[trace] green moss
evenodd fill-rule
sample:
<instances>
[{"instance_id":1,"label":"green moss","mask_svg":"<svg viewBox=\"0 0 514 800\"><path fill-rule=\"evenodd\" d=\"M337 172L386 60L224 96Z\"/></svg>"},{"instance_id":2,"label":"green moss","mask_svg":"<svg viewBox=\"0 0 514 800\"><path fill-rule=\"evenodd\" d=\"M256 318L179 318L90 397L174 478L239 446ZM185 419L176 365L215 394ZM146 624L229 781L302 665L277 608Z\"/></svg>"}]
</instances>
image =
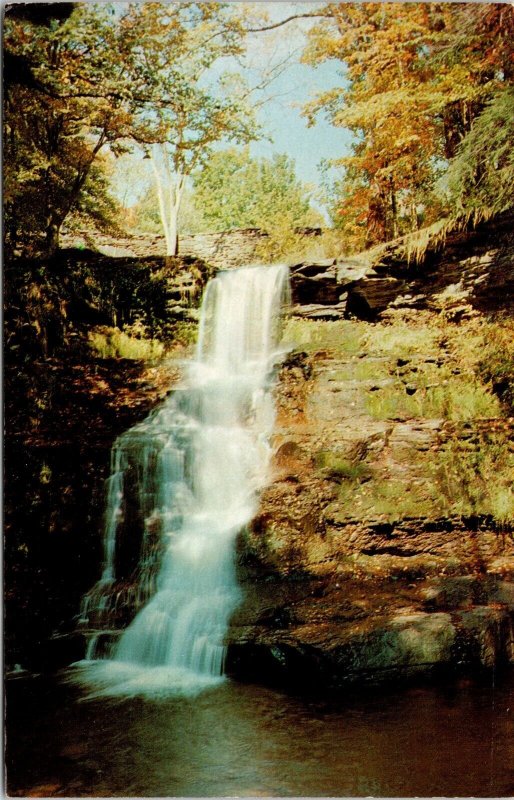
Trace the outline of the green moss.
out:
<instances>
[{"instance_id":1,"label":"green moss","mask_svg":"<svg viewBox=\"0 0 514 800\"><path fill-rule=\"evenodd\" d=\"M436 518L441 516L490 517L499 528L510 529L514 523L514 449L507 431L479 432L470 439L452 438L438 449L412 455L410 462L411 471L403 479L381 476L375 471L366 471L366 464L359 464L364 470L362 474L354 473L352 463L341 465L348 479L340 482L339 499L332 510L338 516L337 507L341 508L342 518L349 516L359 519L381 518L393 523L408 518ZM325 458L328 463L337 463L333 455Z\"/></svg>"},{"instance_id":2,"label":"green moss","mask_svg":"<svg viewBox=\"0 0 514 800\"><path fill-rule=\"evenodd\" d=\"M400 320L391 325L369 325L362 345L367 354L389 356L396 358L401 356L432 355L438 351L441 337L441 331L437 326L427 324L414 327L405 321Z\"/></svg>"},{"instance_id":3,"label":"green moss","mask_svg":"<svg viewBox=\"0 0 514 800\"><path fill-rule=\"evenodd\" d=\"M487 387L475 380L459 379L437 386L423 387L423 376L417 376L410 385L410 389L413 393L409 394L406 386L398 382L390 386L384 387L366 397L366 409L370 416L379 419L414 418L445 419L456 421L498 417L502 414L498 400Z\"/></svg>"},{"instance_id":4,"label":"green moss","mask_svg":"<svg viewBox=\"0 0 514 800\"><path fill-rule=\"evenodd\" d=\"M198 325L194 322L178 321L173 326L172 335L173 343L177 343L186 346L191 346L196 343L198 335Z\"/></svg>"},{"instance_id":5,"label":"green moss","mask_svg":"<svg viewBox=\"0 0 514 800\"><path fill-rule=\"evenodd\" d=\"M373 480L355 489L342 487L341 502L352 510L352 515L362 519L379 517L389 522L395 522L406 518L437 517L443 513L444 509L436 483L425 481L418 483L383 478Z\"/></svg>"},{"instance_id":6,"label":"green moss","mask_svg":"<svg viewBox=\"0 0 514 800\"><path fill-rule=\"evenodd\" d=\"M321 451L316 455L315 460L317 468L323 470L327 476L335 479L359 482L371 478L371 473L370 468L363 462L343 458L335 452L329 451Z\"/></svg>"},{"instance_id":7,"label":"green moss","mask_svg":"<svg viewBox=\"0 0 514 800\"><path fill-rule=\"evenodd\" d=\"M514 319L504 319L498 322L489 322L484 325L480 345L480 355L477 366L479 373L483 379L491 383L494 390L507 407L510 413L514 413Z\"/></svg>"},{"instance_id":8,"label":"green moss","mask_svg":"<svg viewBox=\"0 0 514 800\"><path fill-rule=\"evenodd\" d=\"M435 461L432 466L432 472L439 485L441 493L446 499L449 509L452 513L464 516L479 515L490 515L500 527L514 524L514 449L507 431L481 432L473 442L466 442L454 437L437 453Z\"/></svg>"},{"instance_id":9,"label":"green moss","mask_svg":"<svg viewBox=\"0 0 514 800\"><path fill-rule=\"evenodd\" d=\"M285 327L283 337L283 343L310 352L320 350L327 350L339 353L353 354L359 352L362 348L362 344L366 328L366 323L355 322L347 320L334 322L297 319L289 319Z\"/></svg>"},{"instance_id":10,"label":"green moss","mask_svg":"<svg viewBox=\"0 0 514 800\"><path fill-rule=\"evenodd\" d=\"M342 365L336 370L330 374L330 380L337 382L364 381L381 381L390 377L392 372L391 362L389 360L360 358L355 358L351 361Z\"/></svg>"},{"instance_id":11,"label":"green moss","mask_svg":"<svg viewBox=\"0 0 514 800\"><path fill-rule=\"evenodd\" d=\"M378 464L371 469L367 464L335 450L324 450L316 457L316 468L326 477L340 484L339 498L331 512L345 519L349 516L362 519L379 517L392 522L406 518L452 516L489 516L497 527L507 529L514 524L514 449L507 434L493 422L500 419L511 406L514 395L514 330L512 320L473 318L454 325L442 316L426 314L413 323L402 320L389 324L377 323L289 321L287 333L296 335L301 346L312 351L324 349L334 354L334 368L328 375L328 381L340 383L343 392L345 383L373 380L378 381L371 391L362 390L366 410L371 417L382 420L407 419L442 419L456 423L455 438L437 448L417 453L414 448L408 450L408 471L392 480L381 474ZM458 435L459 423L489 419L486 433L470 425L466 439Z\"/></svg>"}]
</instances>

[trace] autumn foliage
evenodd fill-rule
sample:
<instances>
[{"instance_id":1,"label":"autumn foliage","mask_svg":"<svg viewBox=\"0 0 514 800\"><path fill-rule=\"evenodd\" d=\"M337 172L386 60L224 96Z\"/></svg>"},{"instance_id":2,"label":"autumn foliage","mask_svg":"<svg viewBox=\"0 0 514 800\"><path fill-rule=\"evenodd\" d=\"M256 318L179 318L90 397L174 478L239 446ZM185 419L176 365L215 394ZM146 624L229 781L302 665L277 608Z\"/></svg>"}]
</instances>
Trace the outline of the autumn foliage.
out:
<instances>
[{"instance_id":1,"label":"autumn foliage","mask_svg":"<svg viewBox=\"0 0 514 800\"><path fill-rule=\"evenodd\" d=\"M454 193L440 180L452 162L460 163L466 140L488 106L502 96L504 121L512 133L513 106L512 95L514 24L513 7L503 4L406 3L332 3L325 8L326 18L312 30L304 59L312 65L331 58L342 62L344 79L340 88L319 94L304 111L312 123L318 114L325 114L335 125L351 129L355 136L351 155L335 161L343 168L334 217L351 247L357 248L382 242L432 222L454 207L466 208L465 197L483 177L478 173L470 183L453 181ZM495 198L483 195L477 204L486 208ZM482 155L481 162L495 161Z\"/></svg>"}]
</instances>

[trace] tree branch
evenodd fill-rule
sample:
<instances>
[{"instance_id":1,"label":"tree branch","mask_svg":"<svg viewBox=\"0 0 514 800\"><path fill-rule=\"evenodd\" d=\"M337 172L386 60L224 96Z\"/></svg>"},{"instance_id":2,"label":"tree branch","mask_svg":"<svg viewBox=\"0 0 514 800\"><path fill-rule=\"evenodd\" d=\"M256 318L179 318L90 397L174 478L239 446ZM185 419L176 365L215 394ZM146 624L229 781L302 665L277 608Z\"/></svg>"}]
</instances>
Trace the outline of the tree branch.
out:
<instances>
[{"instance_id":1,"label":"tree branch","mask_svg":"<svg viewBox=\"0 0 514 800\"><path fill-rule=\"evenodd\" d=\"M296 19L311 18L328 18L332 16L328 11L323 12L311 12L303 14L299 14L293 15L279 22L258 28L249 29L245 29L244 33L255 33L267 31L280 27Z\"/></svg>"}]
</instances>

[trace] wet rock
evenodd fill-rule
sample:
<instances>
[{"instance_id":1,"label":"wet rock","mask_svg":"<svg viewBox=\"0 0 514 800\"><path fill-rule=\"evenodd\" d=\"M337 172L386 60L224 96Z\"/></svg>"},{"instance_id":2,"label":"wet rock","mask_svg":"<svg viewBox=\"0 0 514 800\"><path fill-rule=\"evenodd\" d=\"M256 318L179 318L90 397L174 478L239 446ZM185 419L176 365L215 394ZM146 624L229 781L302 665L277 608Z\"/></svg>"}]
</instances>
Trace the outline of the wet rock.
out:
<instances>
[{"instance_id":1,"label":"wet rock","mask_svg":"<svg viewBox=\"0 0 514 800\"><path fill-rule=\"evenodd\" d=\"M344 318L346 310L346 302L341 302L328 306L320 303L314 304L296 305L291 308L291 313L294 317L298 317L306 319L319 320L338 320Z\"/></svg>"},{"instance_id":2,"label":"wet rock","mask_svg":"<svg viewBox=\"0 0 514 800\"><path fill-rule=\"evenodd\" d=\"M513 659L512 614L514 608L501 605L478 605L452 611L423 610L419 603L428 597L426 588L419 594L415 583L359 580L353 578L338 582L326 578L321 581L273 582L267 596L267 602L274 597L280 598L280 605L267 605L263 611L253 608L260 591L256 583L234 620L229 636L229 669L236 676L258 676L259 680L281 681L305 684L322 681L323 685L335 687L354 682L378 683L436 674L442 670L462 671L496 667ZM461 582L471 588L480 584L472 575Z\"/></svg>"},{"instance_id":3,"label":"wet rock","mask_svg":"<svg viewBox=\"0 0 514 800\"><path fill-rule=\"evenodd\" d=\"M452 649L455 641L455 629L448 614L399 613L390 619L378 618L372 623L359 623L328 631L323 624L302 626L291 629L281 638L264 632L252 642L232 642L229 648L229 667L232 674L240 675L250 669L249 659L256 660L262 677L272 680L285 680L308 685L312 680L321 681L324 687L339 687L352 682L368 682L375 683L429 673L436 667L448 667L451 662Z\"/></svg>"},{"instance_id":4,"label":"wet rock","mask_svg":"<svg viewBox=\"0 0 514 800\"><path fill-rule=\"evenodd\" d=\"M272 680L315 682L338 687L352 681L377 682L438 674L441 669L471 671L497 665L511 656L510 622L514 609L510 577L514 572L510 531L501 531L486 514L450 513L434 476L441 469L440 454L449 444L460 442L472 453L492 430L502 430L507 438L512 422L476 419L464 422L422 417L374 418L369 411L369 396L395 384L400 394L417 385L417 374L447 366L450 355L443 341L435 353L422 342L413 352L399 351L373 361L364 348L350 353L321 349L310 357L312 370L306 382L295 367L286 371L278 390L279 411L275 439L274 482L262 492L259 515L239 545L241 577L245 591L251 582L252 590L229 632L231 664L236 675L251 674L255 665ZM273 599L269 594L265 625L252 599L268 585L281 597L276 606L280 626L273 626ZM414 311L408 321L416 326Z\"/></svg>"},{"instance_id":5,"label":"wet rock","mask_svg":"<svg viewBox=\"0 0 514 800\"><path fill-rule=\"evenodd\" d=\"M335 267L324 262L311 262L297 266L291 273L291 283L292 299L294 304L313 306L317 304L328 305L334 305L338 303L341 290L337 282Z\"/></svg>"},{"instance_id":6,"label":"wet rock","mask_svg":"<svg viewBox=\"0 0 514 800\"><path fill-rule=\"evenodd\" d=\"M514 641L513 618L505 608L490 606L478 606L468 610L462 611L455 615L455 620L460 632L456 650L456 656L460 663L477 664L484 668L490 669L500 664L513 660L514 654Z\"/></svg>"}]
</instances>

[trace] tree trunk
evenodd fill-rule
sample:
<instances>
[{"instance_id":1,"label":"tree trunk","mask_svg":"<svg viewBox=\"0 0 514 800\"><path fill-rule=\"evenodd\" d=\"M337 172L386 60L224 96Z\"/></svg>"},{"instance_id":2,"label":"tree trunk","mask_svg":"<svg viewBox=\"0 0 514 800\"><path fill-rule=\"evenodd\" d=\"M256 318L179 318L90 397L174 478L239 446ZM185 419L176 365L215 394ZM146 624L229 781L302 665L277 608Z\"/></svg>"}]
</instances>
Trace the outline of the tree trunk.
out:
<instances>
[{"instance_id":1,"label":"tree trunk","mask_svg":"<svg viewBox=\"0 0 514 800\"><path fill-rule=\"evenodd\" d=\"M54 254L59 246L59 238L61 227L69 213L72 211L80 195L90 171L92 165L98 153L106 141L105 129L100 135L92 151L88 162L80 167L74 180L69 190L67 199L63 207L59 212L51 209L48 211L46 233L46 250L48 255ZM48 189L48 198L52 194ZM47 200L47 209L49 204Z\"/></svg>"},{"instance_id":2,"label":"tree trunk","mask_svg":"<svg viewBox=\"0 0 514 800\"><path fill-rule=\"evenodd\" d=\"M174 179L165 148L161 145L160 149L164 178L160 172L156 154L157 146L151 154L151 161L155 179L155 185L159 206L159 212L165 239L167 256L178 256L178 217L185 184L185 176L177 173Z\"/></svg>"},{"instance_id":3,"label":"tree trunk","mask_svg":"<svg viewBox=\"0 0 514 800\"><path fill-rule=\"evenodd\" d=\"M394 183L393 179L391 179L390 184L390 191L392 223L392 238L396 239L398 235L398 220L397 201Z\"/></svg>"},{"instance_id":4,"label":"tree trunk","mask_svg":"<svg viewBox=\"0 0 514 800\"><path fill-rule=\"evenodd\" d=\"M170 251L168 255L174 256L178 255L179 244L178 237L178 207L173 207L170 212L169 236L170 246Z\"/></svg>"},{"instance_id":5,"label":"tree trunk","mask_svg":"<svg viewBox=\"0 0 514 800\"><path fill-rule=\"evenodd\" d=\"M49 220L47 225L45 247L47 255L53 255L58 250L60 230L62 225L62 220L60 223L53 215Z\"/></svg>"}]
</instances>

